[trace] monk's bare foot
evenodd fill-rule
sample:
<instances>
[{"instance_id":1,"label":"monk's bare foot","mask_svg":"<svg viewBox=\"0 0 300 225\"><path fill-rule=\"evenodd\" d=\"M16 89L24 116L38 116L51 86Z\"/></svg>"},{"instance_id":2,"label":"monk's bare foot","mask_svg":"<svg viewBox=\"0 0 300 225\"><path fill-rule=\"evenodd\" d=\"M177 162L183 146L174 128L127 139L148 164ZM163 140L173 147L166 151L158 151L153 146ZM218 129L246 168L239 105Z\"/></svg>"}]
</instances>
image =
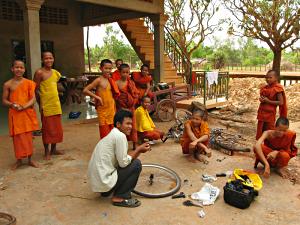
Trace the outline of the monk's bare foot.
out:
<instances>
[{"instance_id":1,"label":"monk's bare foot","mask_svg":"<svg viewBox=\"0 0 300 225\"><path fill-rule=\"evenodd\" d=\"M263 175L265 178L269 178L270 176L270 167L268 166L266 166L264 171Z\"/></svg>"},{"instance_id":2,"label":"monk's bare foot","mask_svg":"<svg viewBox=\"0 0 300 225\"><path fill-rule=\"evenodd\" d=\"M51 155L63 155L66 154L62 151L58 150L53 150L55 151L51 151Z\"/></svg>"},{"instance_id":3,"label":"monk's bare foot","mask_svg":"<svg viewBox=\"0 0 300 225\"><path fill-rule=\"evenodd\" d=\"M187 160L193 163L196 163L197 162L193 155L189 155L187 158Z\"/></svg>"},{"instance_id":4,"label":"monk's bare foot","mask_svg":"<svg viewBox=\"0 0 300 225\"><path fill-rule=\"evenodd\" d=\"M14 164L13 165L11 168L11 170L15 170L22 165L22 161L20 160L16 160L18 161Z\"/></svg>"},{"instance_id":5,"label":"monk's bare foot","mask_svg":"<svg viewBox=\"0 0 300 225\"><path fill-rule=\"evenodd\" d=\"M49 161L50 159L51 161L51 156L48 152L48 154L45 154L44 159L45 160Z\"/></svg>"},{"instance_id":6,"label":"monk's bare foot","mask_svg":"<svg viewBox=\"0 0 300 225\"><path fill-rule=\"evenodd\" d=\"M276 171L282 178L286 179L290 176L289 175L285 167L281 168L276 169Z\"/></svg>"},{"instance_id":7,"label":"monk's bare foot","mask_svg":"<svg viewBox=\"0 0 300 225\"><path fill-rule=\"evenodd\" d=\"M35 162L31 160L29 162L28 160L28 165L35 168L39 168L39 165Z\"/></svg>"},{"instance_id":8,"label":"monk's bare foot","mask_svg":"<svg viewBox=\"0 0 300 225\"><path fill-rule=\"evenodd\" d=\"M195 153L195 158L199 161L205 163L203 164L207 164L210 162L204 158L205 157L200 155L202 154L198 153L196 155Z\"/></svg>"},{"instance_id":9,"label":"monk's bare foot","mask_svg":"<svg viewBox=\"0 0 300 225\"><path fill-rule=\"evenodd\" d=\"M204 151L207 157L210 158L212 155L211 149L207 148L205 148Z\"/></svg>"}]
</instances>

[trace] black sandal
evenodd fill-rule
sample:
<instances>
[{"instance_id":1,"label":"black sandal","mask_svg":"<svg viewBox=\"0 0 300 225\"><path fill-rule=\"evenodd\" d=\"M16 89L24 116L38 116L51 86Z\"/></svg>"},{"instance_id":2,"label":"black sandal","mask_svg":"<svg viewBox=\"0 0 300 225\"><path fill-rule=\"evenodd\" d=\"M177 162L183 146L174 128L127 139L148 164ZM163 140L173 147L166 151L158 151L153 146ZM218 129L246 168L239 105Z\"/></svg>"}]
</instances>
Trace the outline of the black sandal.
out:
<instances>
[{"instance_id":1,"label":"black sandal","mask_svg":"<svg viewBox=\"0 0 300 225\"><path fill-rule=\"evenodd\" d=\"M139 200L135 199L124 199L123 201L119 202L113 202L112 204L115 206L123 207L127 207L132 208L137 207L141 205L141 202Z\"/></svg>"}]
</instances>

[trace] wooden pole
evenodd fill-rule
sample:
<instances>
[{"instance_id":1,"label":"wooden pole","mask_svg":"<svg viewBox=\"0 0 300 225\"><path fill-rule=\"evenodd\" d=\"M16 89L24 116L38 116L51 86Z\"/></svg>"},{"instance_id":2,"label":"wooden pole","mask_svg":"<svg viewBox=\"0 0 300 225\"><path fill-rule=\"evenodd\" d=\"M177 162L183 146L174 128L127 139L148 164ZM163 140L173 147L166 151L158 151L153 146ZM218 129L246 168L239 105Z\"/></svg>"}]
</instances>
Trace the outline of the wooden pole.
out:
<instances>
[{"instance_id":1,"label":"wooden pole","mask_svg":"<svg viewBox=\"0 0 300 225\"><path fill-rule=\"evenodd\" d=\"M91 71L90 54L89 43L89 26L87 26L87 35L86 35L87 37L86 41L86 45L88 56L88 60L89 74Z\"/></svg>"}]
</instances>

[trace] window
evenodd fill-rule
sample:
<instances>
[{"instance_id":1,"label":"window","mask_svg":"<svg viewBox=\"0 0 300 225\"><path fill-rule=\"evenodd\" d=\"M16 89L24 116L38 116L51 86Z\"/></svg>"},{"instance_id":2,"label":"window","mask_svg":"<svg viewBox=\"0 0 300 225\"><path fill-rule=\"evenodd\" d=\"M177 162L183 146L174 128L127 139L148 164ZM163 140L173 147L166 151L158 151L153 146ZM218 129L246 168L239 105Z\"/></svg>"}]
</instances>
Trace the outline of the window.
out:
<instances>
[{"instance_id":1,"label":"window","mask_svg":"<svg viewBox=\"0 0 300 225\"><path fill-rule=\"evenodd\" d=\"M42 6L40 10L40 22L43 23L54 24L67 25L68 23L68 10L63 8L58 8L52 7Z\"/></svg>"},{"instance_id":2,"label":"window","mask_svg":"<svg viewBox=\"0 0 300 225\"><path fill-rule=\"evenodd\" d=\"M17 1L7 0L0 0L0 19L6 20L17 21L22 21L23 19L23 13L21 9L17 3L15 2Z\"/></svg>"},{"instance_id":3,"label":"window","mask_svg":"<svg viewBox=\"0 0 300 225\"><path fill-rule=\"evenodd\" d=\"M15 59L21 60L25 62L26 62L26 56L25 45L25 41L23 40L12 40L12 45L13 59L11 60L17 60ZM47 41L43 40L42 42L41 40L41 52L48 51L54 53L54 45L53 41Z\"/></svg>"}]
</instances>

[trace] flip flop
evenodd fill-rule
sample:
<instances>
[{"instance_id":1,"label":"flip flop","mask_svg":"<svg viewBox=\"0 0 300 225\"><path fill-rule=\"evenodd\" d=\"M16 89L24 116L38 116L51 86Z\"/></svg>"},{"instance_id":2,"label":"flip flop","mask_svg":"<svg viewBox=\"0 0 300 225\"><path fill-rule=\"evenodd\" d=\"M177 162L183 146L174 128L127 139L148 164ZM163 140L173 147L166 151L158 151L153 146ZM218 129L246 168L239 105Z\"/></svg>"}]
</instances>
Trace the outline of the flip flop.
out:
<instances>
[{"instance_id":1,"label":"flip flop","mask_svg":"<svg viewBox=\"0 0 300 225\"><path fill-rule=\"evenodd\" d=\"M124 207L132 208L137 207L141 205L141 202L139 200L135 199L124 199L123 201L119 202L115 202L111 203L115 206Z\"/></svg>"}]
</instances>

